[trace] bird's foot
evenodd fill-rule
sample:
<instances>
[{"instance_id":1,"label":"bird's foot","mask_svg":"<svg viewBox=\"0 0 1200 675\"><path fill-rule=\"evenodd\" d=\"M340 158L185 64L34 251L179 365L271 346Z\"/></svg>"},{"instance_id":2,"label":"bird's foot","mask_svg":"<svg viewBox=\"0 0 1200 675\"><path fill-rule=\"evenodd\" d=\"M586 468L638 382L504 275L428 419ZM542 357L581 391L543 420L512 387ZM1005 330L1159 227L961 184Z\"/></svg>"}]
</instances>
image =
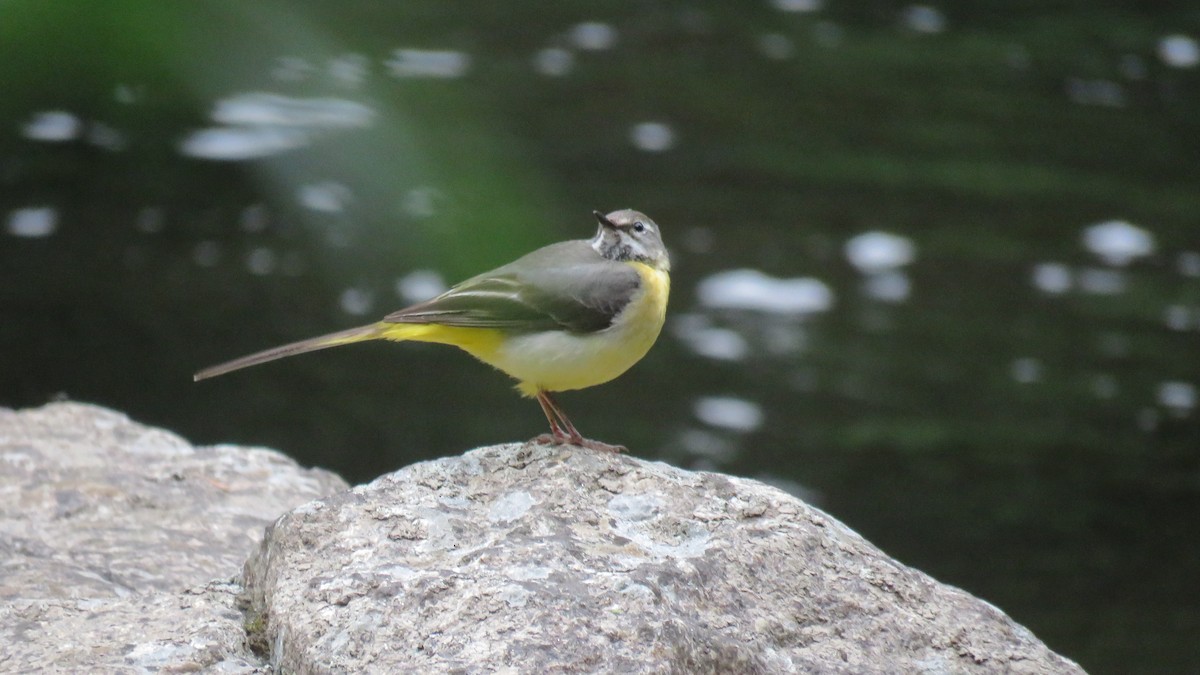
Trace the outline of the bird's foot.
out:
<instances>
[{"instance_id":1,"label":"bird's foot","mask_svg":"<svg viewBox=\"0 0 1200 675\"><path fill-rule=\"evenodd\" d=\"M581 437L562 436L545 433L534 438L529 442L540 445L572 445L595 451L621 453L629 451L624 445L615 445Z\"/></svg>"},{"instance_id":2,"label":"bird's foot","mask_svg":"<svg viewBox=\"0 0 1200 675\"><path fill-rule=\"evenodd\" d=\"M572 442L572 444L581 446L594 451L615 453L619 454L629 451L625 446L617 444L610 444L590 439L581 438Z\"/></svg>"}]
</instances>

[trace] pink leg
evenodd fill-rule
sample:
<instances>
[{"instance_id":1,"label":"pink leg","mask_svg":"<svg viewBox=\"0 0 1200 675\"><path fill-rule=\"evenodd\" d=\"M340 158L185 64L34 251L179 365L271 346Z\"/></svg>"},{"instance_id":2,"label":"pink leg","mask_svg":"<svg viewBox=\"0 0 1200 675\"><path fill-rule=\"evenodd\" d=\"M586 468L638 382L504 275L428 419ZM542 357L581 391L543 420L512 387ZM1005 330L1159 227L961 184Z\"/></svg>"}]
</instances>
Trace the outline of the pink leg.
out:
<instances>
[{"instance_id":1,"label":"pink leg","mask_svg":"<svg viewBox=\"0 0 1200 675\"><path fill-rule=\"evenodd\" d=\"M558 424L555 413L556 409L543 392L539 392L536 397L550 425L551 434L543 434L535 438L534 441L540 444L562 444L566 439L566 435Z\"/></svg>"},{"instance_id":2,"label":"pink leg","mask_svg":"<svg viewBox=\"0 0 1200 675\"><path fill-rule=\"evenodd\" d=\"M551 430L551 435L542 435L533 440L538 443L547 444L552 443L556 445L569 444L600 451L617 452L622 452L627 449L623 446L609 444L584 438L574 426L561 408L548 392L542 391L537 394L537 398L549 422Z\"/></svg>"}]
</instances>

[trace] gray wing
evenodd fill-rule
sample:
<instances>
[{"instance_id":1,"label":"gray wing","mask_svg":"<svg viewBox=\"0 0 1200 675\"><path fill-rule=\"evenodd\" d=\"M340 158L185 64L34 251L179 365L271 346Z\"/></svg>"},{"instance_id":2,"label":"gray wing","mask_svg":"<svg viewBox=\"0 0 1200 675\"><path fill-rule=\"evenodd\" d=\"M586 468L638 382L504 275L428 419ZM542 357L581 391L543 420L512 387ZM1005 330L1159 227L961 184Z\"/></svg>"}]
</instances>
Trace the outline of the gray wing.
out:
<instances>
[{"instance_id":1,"label":"gray wing","mask_svg":"<svg viewBox=\"0 0 1200 675\"><path fill-rule=\"evenodd\" d=\"M397 323L435 323L443 325L533 331L561 329L579 333L595 332L608 327L640 287L640 278L634 267L600 257L586 241L571 241L544 247L510 264L467 280L434 299L390 314L383 321Z\"/></svg>"}]
</instances>

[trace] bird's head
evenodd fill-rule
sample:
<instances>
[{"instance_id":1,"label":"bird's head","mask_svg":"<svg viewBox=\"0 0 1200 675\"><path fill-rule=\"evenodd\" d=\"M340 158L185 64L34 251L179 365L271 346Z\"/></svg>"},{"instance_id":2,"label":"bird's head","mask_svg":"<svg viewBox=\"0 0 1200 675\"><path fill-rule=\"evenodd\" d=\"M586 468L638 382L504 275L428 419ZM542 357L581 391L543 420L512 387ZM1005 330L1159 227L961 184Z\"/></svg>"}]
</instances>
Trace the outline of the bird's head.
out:
<instances>
[{"instance_id":1,"label":"bird's head","mask_svg":"<svg viewBox=\"0 0 1200 675\"><path fill-rule=\"evenodd\" d=\"M656 269L669 271L670 267L669 257L657 224L644 214L634 210L625 209L603 214L597 210L593 212L599 223L599 228L590 245L602 256L611 260L642 262Z\"/></svg>"}]
</instances>

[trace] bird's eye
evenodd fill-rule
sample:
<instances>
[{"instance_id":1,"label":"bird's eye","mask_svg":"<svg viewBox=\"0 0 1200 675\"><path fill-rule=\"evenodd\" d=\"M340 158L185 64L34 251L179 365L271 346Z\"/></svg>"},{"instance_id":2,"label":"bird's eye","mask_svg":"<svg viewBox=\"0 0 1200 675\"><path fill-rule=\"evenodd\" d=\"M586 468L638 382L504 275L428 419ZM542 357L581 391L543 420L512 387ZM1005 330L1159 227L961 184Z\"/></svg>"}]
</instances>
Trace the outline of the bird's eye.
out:
<instances>
[{"instance_id":1,"label":"bird's eye","mask_svg":"<svg viewBox=\"0 0 1200 675\"><path fill-rule=\"evenodd\" d=\"M646 226L640 221L636 221L631 228L637 233L642 233L646 230Z\"/></svg>"}]
</instances>

